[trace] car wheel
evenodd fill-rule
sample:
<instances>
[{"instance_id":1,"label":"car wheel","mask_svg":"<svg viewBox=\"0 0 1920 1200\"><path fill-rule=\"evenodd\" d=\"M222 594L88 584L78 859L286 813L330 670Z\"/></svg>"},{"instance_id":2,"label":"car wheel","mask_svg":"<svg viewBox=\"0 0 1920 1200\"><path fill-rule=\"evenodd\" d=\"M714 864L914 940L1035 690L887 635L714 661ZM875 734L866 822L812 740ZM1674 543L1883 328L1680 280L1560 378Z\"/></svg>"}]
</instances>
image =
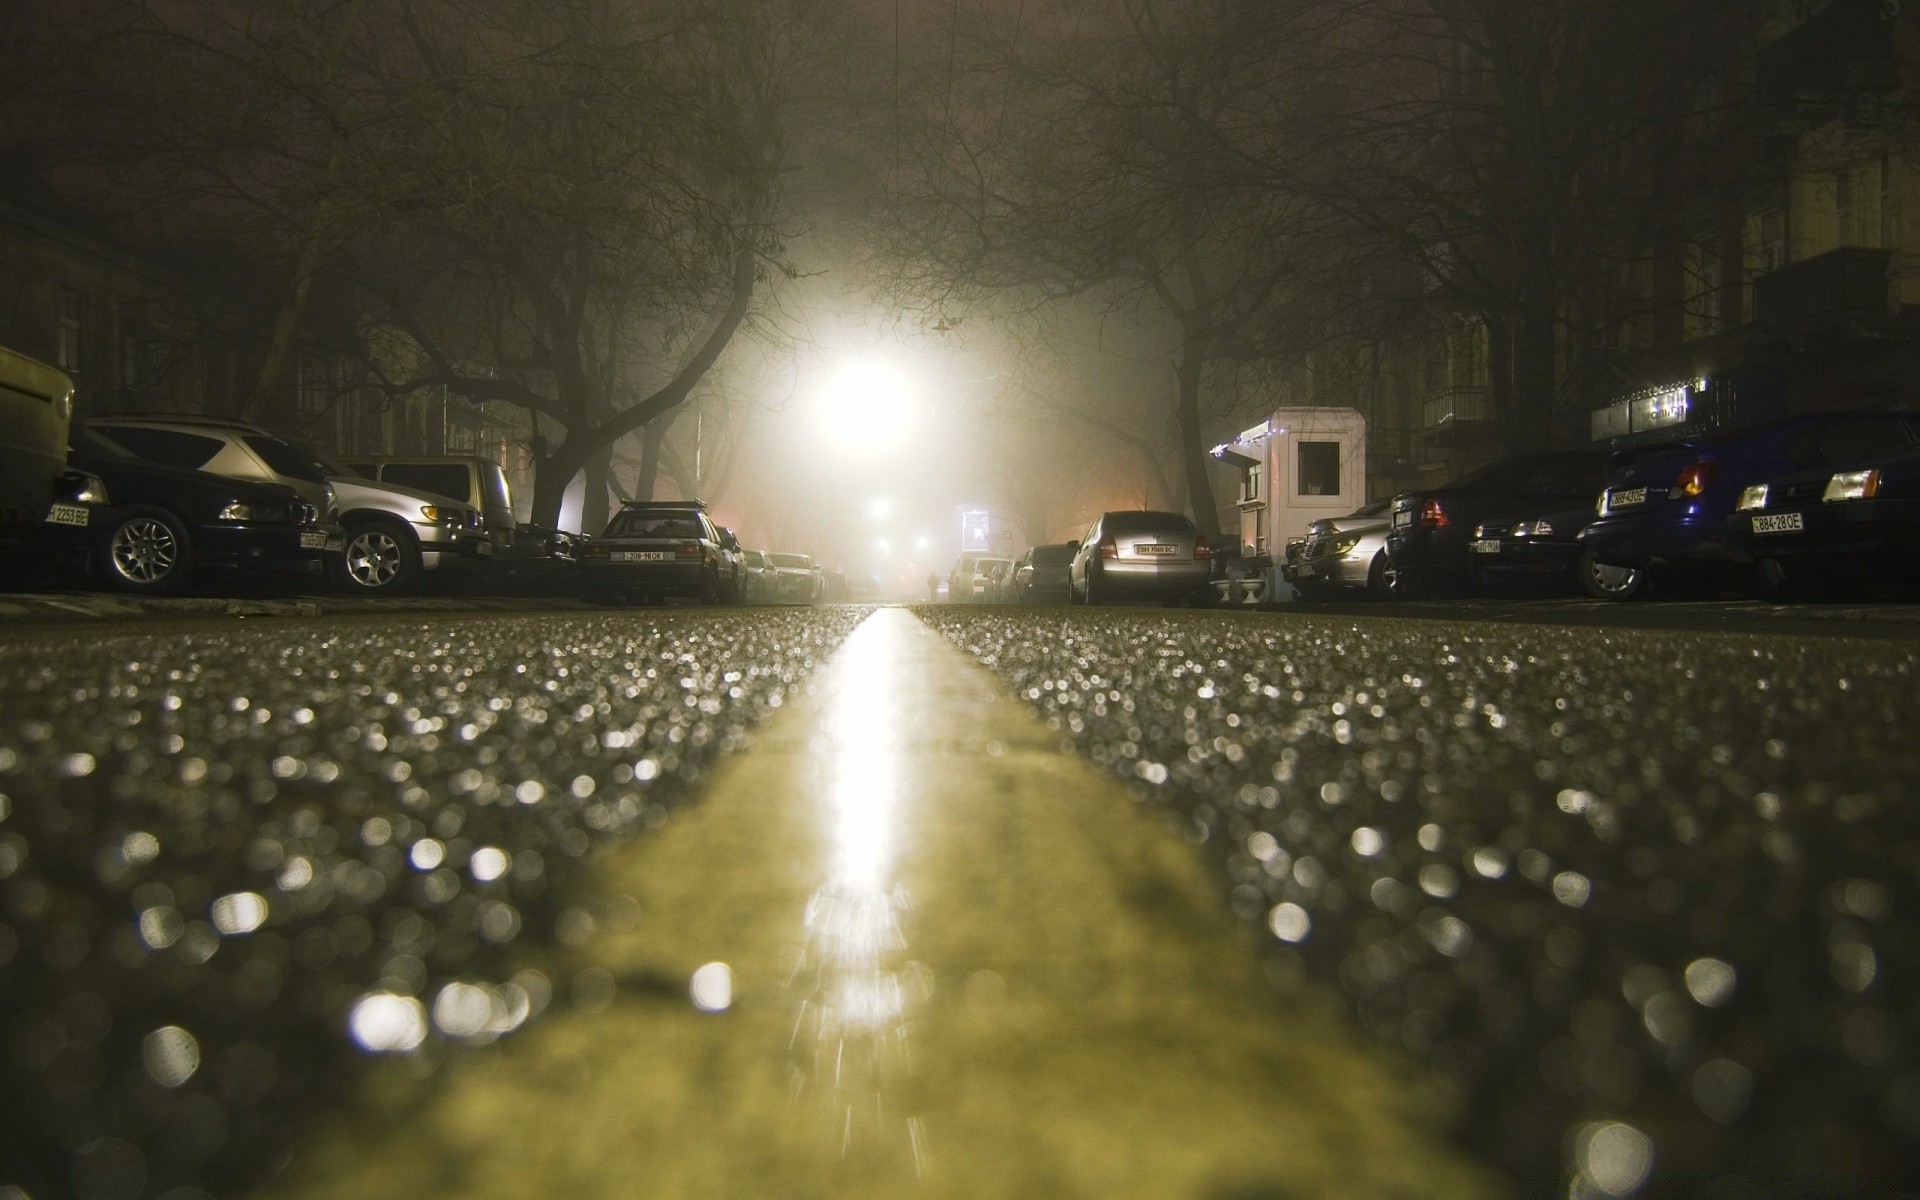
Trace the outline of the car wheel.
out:
<instances>
[{"instance_id":1,"label":"car wheel","mask_svg":"<svg viewBox=\"0 0 1920 1200\"><path fill-rule=\"evenodd\" d=\"M1619 601L1631 599L1645 591L1647 570L1644 566L1623 566L1598 562L1590 548L1583 548L1576 559L1575 570L1577 581L1586 594L1595 598Z\"/></svg>"},{"instance_id":2,"label":"car wheel","mask_svg":"<svg viewBox=\"0 0 1920 1200\"><path fill-rule=\"evenodd\" d=\"M1103 604L1107 602L1106 590L1094 571L1089 570L1086 576L1084 591L1084 603L1090 606Z\"/></svg>"},{"instance_id":3,"label":"car wheel","mask_svg":"<svg viewBox=\"0 0 1920 1200\"><path fill-rule=\"evenodd\" d=\"M335 581L349 591L365 595L394 595L408 590L420 571L420 551L412 534L386 522L371 522L350 527L346 535L345 552L334 568Z\"/></svg>"},{"instance_id":4,"label":"car wheel","mask_svg":"<svg viewBox=\"0 0 1920 1200\"><path fill-rule=\"evenodd\" d=\"M196 552L187 526L170 512L153 506L130 506L121 512L119 521L108 533L102 568L111 585L125 591L150 594L167 594L180 590L192 572Z\"/></svg>"},{"instance_id":5,"label":"car wheel","mask_svg":"<svg viewBox=\"0 0 1920 1200\"><path fill-rule=\"evenodd\" d=\"M1386 550L1381 550L1376 553L1370 565L1366 586L1368 593L1380 600L1391 600L1397 598L1394 588L1394 578Z\"/></svg>"}]
</instances>

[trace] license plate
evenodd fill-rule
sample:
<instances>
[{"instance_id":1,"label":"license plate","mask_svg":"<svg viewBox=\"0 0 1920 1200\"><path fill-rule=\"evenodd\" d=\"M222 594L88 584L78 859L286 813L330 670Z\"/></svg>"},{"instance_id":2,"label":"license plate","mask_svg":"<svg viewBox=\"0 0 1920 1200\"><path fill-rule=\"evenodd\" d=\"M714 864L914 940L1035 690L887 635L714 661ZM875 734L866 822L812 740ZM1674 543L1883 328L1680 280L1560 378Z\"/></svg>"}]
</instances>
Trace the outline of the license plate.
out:
<instances>
[{"instance_id":1,"label":"license plate","mask_svg":"<svg viewBox=\"0 0 1920 1200\"><path fill-rule=\"evenodd\" d=\"M300 536L300 548L319 548L324 549L329 548L329 535L324 532L303 532Z\"/></svg>"},{"instance_id":2,"label":"license plate","mask_svg":"<svg viewBox=\"0 0 1920 1200\"><path fill-rule=\"evenodd\" d=\"M1413 515L1412 509L1397 509L1393 512L1391 524L1395 528L1400 528L1412 525Z\"/></svg>"},{"instance_id":3,"label":"license plate","mask_svg":"<svg viewBox=\"0 0 1920 1200\"><path fill-rule=\"evenodd\" d=\"M1752 517L1752 529L1755 534L1803 531L1804 526L1802 514L1796 513L1785 513Z\"/></svg>"},{"instance_id":4,"label":"license plate","mask_svg":"<svg viewBox=\"0 0 1920 1200\"><path fill-rule=\"evenodd\" d=\"M1482 539L1471 542L1469 547L1471 551L1475 553L1489 554L1500 553L1501 543L1496 539Z\"/></svg>"},{"instance_id":5,"label":"license plate","mask_svg":"<svg viewBox=\"0 0 1920 1200\"><path fill-rule=\"evenodd\" d=\"M666 561L671 557L667 551L615 551L610 554L611 561L618 562L659 562Z\"/></svg>"},{"instance_id":6,"label":"license plate","mask_svg":"<svg viewBox=\"0 0 1920 1200\"><path fill-rule=\"evenodd\" d=\"M491 556L494 552L494 547L491 541L481 541L477 547L477 551L480 556Z\"/></svg>"},{"instance_id":7,"label":"license plate","mask_svg":"<svg viewBox=\"0 0 1920 1200\"><path fill-rule=\"evenodd\" d=\"M1172 555L1178 552L1178 548L1172 545L1162 544L1136 544L1133 549L1136 554L1151 555Z\"/></svg>"},{"instance_id":8,"label":"license plate","mask_svg":"<svg viewBox=\"0 0 1920 1200\"><path fill-rule=\"evenodd\" d=\"M57 503L52 505L46 520L50 523L73 526L87 526L90 521L90 510L84 505Z\"/></svg>"},{"instance_id":9,"label":"license plate","mask_svg":"<svg viewBox=\"0 0 1920 1200\"><path fill-rule=\"evenodd\" d=\"M1647 488L1641 487L1616 491L1610 494L1608 502L1608 508L1619 508L1635 506L1645 502L1647 495Z\"/></svg>"}]
</instances>

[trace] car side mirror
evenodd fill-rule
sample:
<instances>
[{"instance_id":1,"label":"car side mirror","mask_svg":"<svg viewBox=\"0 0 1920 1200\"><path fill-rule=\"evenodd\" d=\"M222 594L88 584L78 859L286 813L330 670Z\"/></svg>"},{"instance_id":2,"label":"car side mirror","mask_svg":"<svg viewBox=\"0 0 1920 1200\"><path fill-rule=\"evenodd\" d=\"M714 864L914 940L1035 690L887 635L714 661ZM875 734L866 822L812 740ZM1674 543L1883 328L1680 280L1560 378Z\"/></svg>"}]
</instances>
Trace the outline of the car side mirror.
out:
<instances>
[{"instance_id":1,"label":"car side mirror","mask_svg":"<svg viewBox=\"0 0 1920 1200\"><path fill-rule=\"evenodd\" d=\"M1077 552L1081 545L1080 540L1074 540L1069 543L1070 550Z\"/></svg>"}]
</instances>

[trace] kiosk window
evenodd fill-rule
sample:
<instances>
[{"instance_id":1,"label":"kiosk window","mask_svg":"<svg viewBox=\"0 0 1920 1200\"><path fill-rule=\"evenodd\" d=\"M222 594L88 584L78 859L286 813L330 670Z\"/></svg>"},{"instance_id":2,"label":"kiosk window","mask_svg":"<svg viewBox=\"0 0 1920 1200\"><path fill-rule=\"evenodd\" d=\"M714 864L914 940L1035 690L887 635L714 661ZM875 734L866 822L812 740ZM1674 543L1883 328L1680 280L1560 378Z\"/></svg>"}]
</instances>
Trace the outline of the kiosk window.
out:
<instances>
[{"instance_id":1,"label":"kiosk window","mask_svg":"<svg viewBox=\"0 0 1920 1200\"><path fill-rule=\"evenodd\" d=\"M1308 442L1302 441L1297 448L1296 494L1303 496L1336 495L1340 493L1339 442Z\"/></svg>"}]
</instances>

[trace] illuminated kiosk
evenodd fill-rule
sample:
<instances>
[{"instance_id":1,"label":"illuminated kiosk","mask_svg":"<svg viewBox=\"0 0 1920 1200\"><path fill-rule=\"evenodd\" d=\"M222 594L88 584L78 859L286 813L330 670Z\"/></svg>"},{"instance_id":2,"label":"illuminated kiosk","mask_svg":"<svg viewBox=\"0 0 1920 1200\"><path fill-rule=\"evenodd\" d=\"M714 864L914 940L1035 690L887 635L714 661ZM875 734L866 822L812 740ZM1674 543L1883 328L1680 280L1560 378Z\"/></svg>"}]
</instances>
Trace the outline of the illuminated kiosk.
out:
<instances>
[{"instance_id":1,"label":"illuminated kiosk","mask_svg":"<svg viewBox=\"0 0 1920 1200\"><path fill-rule=\"evenodd\" d=\"M1288 540L1304 538L1308 524L1317 519L1347 515L1367 503L1366 452L1366 420L1359 411L1349 408L1298 407L1277 409L1267 420L1211 451L1215 458L1239 470L1239 540L1245 554L1264 556L1273 564L1264 571L1264 588L1256 589L1243 585L1228 588L1227 600L1246 603L1293 598L1280 573Z\"/></svg>"}]
</instances>

